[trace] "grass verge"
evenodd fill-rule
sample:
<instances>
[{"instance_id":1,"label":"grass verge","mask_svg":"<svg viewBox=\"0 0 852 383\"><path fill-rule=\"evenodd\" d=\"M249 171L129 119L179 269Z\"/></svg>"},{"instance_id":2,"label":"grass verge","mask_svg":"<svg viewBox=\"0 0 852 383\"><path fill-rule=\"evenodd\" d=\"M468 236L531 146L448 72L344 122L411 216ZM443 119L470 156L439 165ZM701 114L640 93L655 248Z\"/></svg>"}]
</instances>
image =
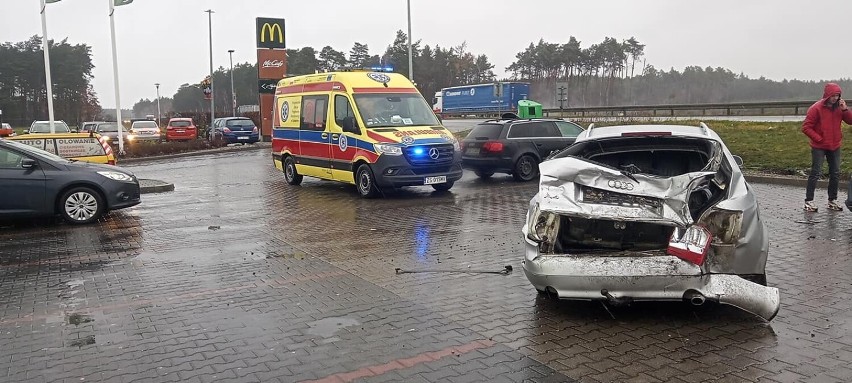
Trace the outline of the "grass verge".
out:
<instances>
[{"instance_id":1,"label":"grass verge","mask_svg":"<svg viewBox=\"0 0 852 383\"><path fill-rule=\"evenodd\" d=\"M774 174L795 175L808 174L811 164L811 150L807 138L801 131L801 122L761 122L739 121L710 121L706 124L721 137L732 153L743 157L745 169ZM846 179L852 170L852 139L847 139L841 147L841 171ZM693 121L670 121L654 122L654 124L669 125L685 125L698 126L699 120ZM648 124L647 121L629 122L615 122L595 123L598 127L614 125ZM844 123L842 130L848 137L852 138L852 128ZM464 138L469 131L455 133L458 138ZM827 173L827 164L823 170Z\"/></svg>"}]
</instances>

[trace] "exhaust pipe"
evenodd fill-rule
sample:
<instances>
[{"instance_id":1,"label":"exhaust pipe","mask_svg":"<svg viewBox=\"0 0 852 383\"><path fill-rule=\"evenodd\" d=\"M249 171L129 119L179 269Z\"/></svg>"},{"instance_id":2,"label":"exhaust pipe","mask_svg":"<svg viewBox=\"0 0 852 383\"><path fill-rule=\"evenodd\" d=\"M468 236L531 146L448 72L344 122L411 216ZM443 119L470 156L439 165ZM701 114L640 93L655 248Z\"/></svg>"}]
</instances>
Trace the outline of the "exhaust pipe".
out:
<instances>
[{"instance_id":1,"label":"exhaust pipe","mask_svg":"<svg viewBox=\"0 0 852 383\"><path fill-rule=\"evenodd\" d=\"M695 306L700 306L704 304L706 299L700 292L693 290L688 290L684 295L684 300L689 302Z\"/></svg>"},{"instance_id":2,"label":"exhaust pipe","mask_svg":"<svg viewBox=\"0 0 852 383\"><path fill-rule=\"evenodd\" d=\"M714 274L707 276L708 280L703 289L703 296L723 304L734 306L761 317L767 321L771 321L777 314L780 308L780 291L776 288L763 286L749 281L735 275L721 274Z\"/></svg>"}]
</instances>

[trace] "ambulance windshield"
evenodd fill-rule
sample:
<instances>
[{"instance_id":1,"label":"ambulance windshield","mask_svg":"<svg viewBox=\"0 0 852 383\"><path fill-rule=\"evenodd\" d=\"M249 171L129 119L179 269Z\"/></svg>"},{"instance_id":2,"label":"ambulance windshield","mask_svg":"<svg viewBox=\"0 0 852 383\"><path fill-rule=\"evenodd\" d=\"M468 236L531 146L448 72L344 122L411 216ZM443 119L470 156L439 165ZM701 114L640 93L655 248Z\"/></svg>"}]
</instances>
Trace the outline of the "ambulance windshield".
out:
<instances>
[{"instance_id":1,"label":"ambulance windshield","mask_svg":"<svg viewBox=\"0 0 852 383\"><path fill-rule=\"evenodd\" d=\"M357 108L363 121L367 128L410 126L427 126L440 125L432 110L419 94L356 94L354 97Z\"/></svg>"}]
</instances>

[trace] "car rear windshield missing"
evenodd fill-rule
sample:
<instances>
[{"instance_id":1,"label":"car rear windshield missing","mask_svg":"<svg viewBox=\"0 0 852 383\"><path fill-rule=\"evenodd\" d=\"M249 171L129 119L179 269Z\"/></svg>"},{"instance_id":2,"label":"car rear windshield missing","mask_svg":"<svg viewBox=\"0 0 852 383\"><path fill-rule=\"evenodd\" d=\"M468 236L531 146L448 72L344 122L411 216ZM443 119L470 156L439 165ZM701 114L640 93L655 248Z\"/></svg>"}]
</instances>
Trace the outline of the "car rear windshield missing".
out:
<instances>
[{"instance_id":1,"label":"car rear windshield missing","mask_svg":"<svg viewBox=\"0 0 852 383\"><path fill-rule=\"evenodd\" d=\"M502 131L503 125L501 124L480 124L475 126L472 131L468 134L467 139L498 139Z\"/></svg>"}]
</instances>

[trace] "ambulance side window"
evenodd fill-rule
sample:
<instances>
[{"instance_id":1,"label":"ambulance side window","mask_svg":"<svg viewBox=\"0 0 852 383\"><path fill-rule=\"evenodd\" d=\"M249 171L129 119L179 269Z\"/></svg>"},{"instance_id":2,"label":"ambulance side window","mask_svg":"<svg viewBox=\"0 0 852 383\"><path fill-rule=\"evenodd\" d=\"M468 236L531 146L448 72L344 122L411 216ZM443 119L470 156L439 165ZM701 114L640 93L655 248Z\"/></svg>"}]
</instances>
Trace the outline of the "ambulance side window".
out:
<instances>
[{"instance_id":1,"label":"ambulance side window","mask_svg":"<svg viewBox=\"0 0 852 383\"><path fill-rule=\"evenodd\" d=\"M304 130L323 131L325 129L327 112L328 112L328 95L323 95L321 96L303 96L302 100L301 123L301 129Z\"/></svg>"},{"instance_id":2,"label":"ambulance side window","mask_svg":"<svg viewBox=\"0 0 852 383\"><path fill-rule=\"evenodd\" d=\"M347 97L342 95L336 95L334 107L335 113L335 122L337 126L341 127L343 131L358 134L360 133L355 121L355 114Z\"/></svg>"}]
</instances>

